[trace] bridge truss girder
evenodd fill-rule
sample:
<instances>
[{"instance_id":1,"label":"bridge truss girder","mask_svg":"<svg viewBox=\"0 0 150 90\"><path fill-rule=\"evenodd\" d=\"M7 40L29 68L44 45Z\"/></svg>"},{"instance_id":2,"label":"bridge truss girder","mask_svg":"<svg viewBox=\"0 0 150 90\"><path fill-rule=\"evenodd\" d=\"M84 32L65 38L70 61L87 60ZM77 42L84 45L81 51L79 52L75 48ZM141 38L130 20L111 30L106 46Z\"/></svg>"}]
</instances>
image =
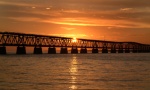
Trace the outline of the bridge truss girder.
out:
<instances>
[{"instance_id":1,"label":"bridge truss girder","mask_svg":"<svg viewBox=\"0 0 150 90\"><path fill-rule=\"evenodd\" d=\"M33 47L37 46L44 47L70 47L74 46L78 48L86 47L87 48L91 48L95 47L93 48L112 49L121 49L138 50L144 50L148 52L150 47L150 45L137 43L135 42L117 42L109 41L97 40L81 39L77 39L77 42L72 42L73 38L62 37L50 36L43 35L29 34L20 33L6 32L0 32L0 46L29 46Z\"/></svg>"}]
</instances>

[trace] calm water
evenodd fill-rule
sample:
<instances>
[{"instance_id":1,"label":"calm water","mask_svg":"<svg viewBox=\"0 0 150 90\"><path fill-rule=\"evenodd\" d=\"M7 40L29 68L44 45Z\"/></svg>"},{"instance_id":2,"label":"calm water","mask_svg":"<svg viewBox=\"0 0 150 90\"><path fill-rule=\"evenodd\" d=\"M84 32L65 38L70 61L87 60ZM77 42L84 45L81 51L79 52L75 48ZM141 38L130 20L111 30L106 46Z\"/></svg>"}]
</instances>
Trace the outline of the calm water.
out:
<instances>
[{"instance_id":1,"label":"calm water","mask_svg":"<svg viewBox=\"0 0 150 90\"><path fill-rule=\"evenodd\" d=\"M150 54L67 54L61 55L63 54L49 55L50 54L36 55L31 54L27 55L5 55L0 56L0 90L150 90Z\"/></svg>"}]
</instances>

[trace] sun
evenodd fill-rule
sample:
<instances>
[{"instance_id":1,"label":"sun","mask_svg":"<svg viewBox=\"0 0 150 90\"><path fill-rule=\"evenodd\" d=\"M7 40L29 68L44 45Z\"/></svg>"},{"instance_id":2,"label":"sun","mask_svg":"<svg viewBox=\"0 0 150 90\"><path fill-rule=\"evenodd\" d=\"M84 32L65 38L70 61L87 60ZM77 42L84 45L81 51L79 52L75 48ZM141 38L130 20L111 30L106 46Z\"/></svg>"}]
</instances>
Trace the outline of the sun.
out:
<instances>
[{"instance_id":1,"label":"sun","mask_svg":"<svg viewBox=\"0 0 150 90\"><path fill-rule=\"evenodd\" d=\"M76 43L77 41L76 37L75 36L72 40L73 43Z\"/></svg>"}]
</instances>

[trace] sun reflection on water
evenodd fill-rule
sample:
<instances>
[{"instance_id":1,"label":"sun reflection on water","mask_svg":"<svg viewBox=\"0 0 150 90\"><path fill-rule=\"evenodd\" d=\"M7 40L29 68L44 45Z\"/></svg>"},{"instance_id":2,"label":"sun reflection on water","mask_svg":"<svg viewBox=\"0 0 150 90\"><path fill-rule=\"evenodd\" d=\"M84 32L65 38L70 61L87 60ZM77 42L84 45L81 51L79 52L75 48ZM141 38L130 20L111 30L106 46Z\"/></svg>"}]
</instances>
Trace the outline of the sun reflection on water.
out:
<instances>
[{"instance_id":1,"label":"sun reflection on water","mask_svg":"<svg viewBox=\"0 0 150 90\"><path fill-rule=\"evenodd\" d=\"M69 88L73 90L78 88L77 87L75 84L76 82L77 84L76 80L77 80L76 74L77 76L78 70L77 64L78 64L76 55L73 55L73 58L71 62L70 71L71 79L70 83L72 84Z\"/></svg>"}]
</instances>

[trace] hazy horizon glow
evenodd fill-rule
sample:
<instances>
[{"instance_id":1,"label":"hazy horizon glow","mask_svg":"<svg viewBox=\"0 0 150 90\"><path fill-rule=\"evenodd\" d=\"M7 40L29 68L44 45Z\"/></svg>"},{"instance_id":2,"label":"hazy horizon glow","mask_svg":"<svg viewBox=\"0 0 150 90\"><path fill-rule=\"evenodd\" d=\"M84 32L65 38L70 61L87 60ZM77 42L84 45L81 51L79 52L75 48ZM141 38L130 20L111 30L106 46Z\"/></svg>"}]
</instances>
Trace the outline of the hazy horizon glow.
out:
<instances>
[{"instance_id":1,"label":"hazy horizon glow","mask_svg":"<svg viewBox=\"0 0 150 90\"><path fill-rule=\"evenodd\" d=\"M80 0L1 0L0 3L0 31L7 31L20 32L29 33L42 34L59 36L70 37L82 38L91 39L105 40L118 41L133 41L137 42L150 44L150 40L147 38L150 38L150 4L149 0L139 0L141 1L133 0Z\"/></svg>"}]
</instances>

